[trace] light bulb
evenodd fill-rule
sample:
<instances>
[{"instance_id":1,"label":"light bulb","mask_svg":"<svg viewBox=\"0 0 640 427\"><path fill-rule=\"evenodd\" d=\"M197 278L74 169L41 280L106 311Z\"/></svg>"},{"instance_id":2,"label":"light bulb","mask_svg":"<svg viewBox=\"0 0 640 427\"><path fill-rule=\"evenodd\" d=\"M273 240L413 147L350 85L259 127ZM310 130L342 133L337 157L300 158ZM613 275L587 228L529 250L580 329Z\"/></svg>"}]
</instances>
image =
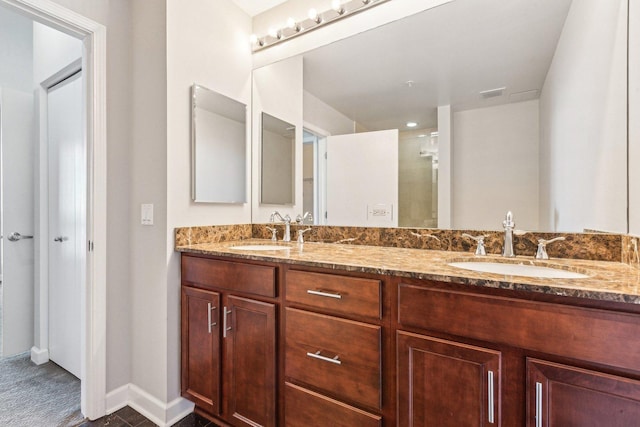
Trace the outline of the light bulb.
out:
<instances>
[{"instance_id":1,"label":"light bulb","mask_svg":"<svg viewBox=\"0 0 640 427\"><path fill-rule=\"evenodd\" d=\"M406 126L410 128L416 127L419 124L415 122L411 122L411 121L406 123Z\"/></svg>"},{"instance_id":2,"label":"light bulb","mask_svg":"<svg viewBox=\"0 0 640 427\"><path fill-rule=\"evenodd\" d=\"M255 45L256 44L258 43L258 37L254 34L252 34L249 39L251 44Z\"/></svg>"},{"instance_id":3,"label":"light bulb","mask_svg":"<svg viewBox=\"0 0 640 427\"><path fill-rule=\"evenodd\" d=\"M279 39L280 38L280 34L279 31L274 28L270 28L268 31L268 34L270 37Z\"/></svg>"},{"instance_id":4,"label":"light bulb","mask_svg":"<svg viewBox=\"0 0 640 427\"><path fill-rule=\"evenodd\" d=\"M290 17L287 21L287 27L291 29L296 31L296 32L300 31L300 27L294 19Z\"/></svg>"},{"instance_id":5,"label":"light bulb","mask_svg":"<svg viewBox=\"0 0 640 427\"><path fill-rule=\"evenodd\" d=\"M313 20L314 21L319 24L322 20L322 19L318 14L317 10L314 8L313 8L309 10L308 15L309 19Z\"/></svg>"},{"instance_id":6,"label":"light bulb","mask_svg":"<svg viewBox=\"0 0 640 427\"><path fill-rule=\"evenodd\" d=\"M332 3L332 9L337 13L341 15L345 12L345 10L342 4L342 1L340 0L333 0Z\"/></svg>"}]
</instances>

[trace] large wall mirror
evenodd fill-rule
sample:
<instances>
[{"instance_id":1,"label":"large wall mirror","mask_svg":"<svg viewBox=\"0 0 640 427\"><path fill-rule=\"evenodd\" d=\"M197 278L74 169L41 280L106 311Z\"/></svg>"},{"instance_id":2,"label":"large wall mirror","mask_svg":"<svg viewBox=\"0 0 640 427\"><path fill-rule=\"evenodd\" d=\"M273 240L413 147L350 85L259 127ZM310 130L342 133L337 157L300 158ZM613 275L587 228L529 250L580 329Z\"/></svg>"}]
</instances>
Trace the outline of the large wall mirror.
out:
<instances>
[{"instance_id":1,"label":"large wall mirror","mask_svg":"<svg viewBox=\"0 0 640 427\"><path fill-rule=\"evenodd\" d=\"M246 172L247 158L247 110L246 105L199 85L195 84L192 87L192 199L196 202L225 203L246 203L247 199Z\"/></svg>"},{"instance_id":2,"label":"large wall mirror","mask_svg":"<svg viewBox=\"0 0 640 427\"><path fill-rule=\"evenodd\" d=\"M525 230L576 232L587 230L627 232L627 191L626 148L627 1L623 0L538 0L456 0L303 54L303 81L304 171L296 178L305 195L295 204L315 213L317 223L331 225L375 225L499 230L506 210L514 211L517 227ZM376 190L361 203L359 217L336 216L332 206L346 193L370 182L382 189L378 179L383 172L391 174L381 182L395 182L383 199ZM376 139L378 131L397 130L385 146ZM348 180L341 176L338 187L332 187L332 170L344 173L347 166ZM375 156L376 144L396 151L395 155ZM353 157L340 160L341 152Z\"/></svg>"},{"instance_id":3,"label":"large wall mirror","mask_svg":"<svg viewBox=\"0 0 640 427\"><path fill-rule=\"evenodd\" d=\"M294 204L295 180L294 174L295 150L295 134L296 127L292 124L271 115L263 112L261 116L261 187L260 200L262 205L290 205Z\"/></svg>"}]
</instances>

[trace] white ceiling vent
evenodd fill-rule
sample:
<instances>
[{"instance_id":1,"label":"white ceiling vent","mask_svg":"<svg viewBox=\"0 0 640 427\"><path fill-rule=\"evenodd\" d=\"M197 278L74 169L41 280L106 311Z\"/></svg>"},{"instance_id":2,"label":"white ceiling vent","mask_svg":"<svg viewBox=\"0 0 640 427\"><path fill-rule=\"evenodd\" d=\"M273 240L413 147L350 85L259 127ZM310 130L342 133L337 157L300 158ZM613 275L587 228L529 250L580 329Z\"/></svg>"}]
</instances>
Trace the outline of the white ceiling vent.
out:
<instances>
[{"instance_id":1,"label":"white ceiling vent","mask_svg":"<svg viewBox=\"0 0 640 427\"><path fill-rule=\"evenodd\" d=\"M506 90L506 87L499 87L501 88L496 88L483 91L479 92L482 99L487 99L501 96L503 95L505 90Z\"/></svg>"}]
</instances>

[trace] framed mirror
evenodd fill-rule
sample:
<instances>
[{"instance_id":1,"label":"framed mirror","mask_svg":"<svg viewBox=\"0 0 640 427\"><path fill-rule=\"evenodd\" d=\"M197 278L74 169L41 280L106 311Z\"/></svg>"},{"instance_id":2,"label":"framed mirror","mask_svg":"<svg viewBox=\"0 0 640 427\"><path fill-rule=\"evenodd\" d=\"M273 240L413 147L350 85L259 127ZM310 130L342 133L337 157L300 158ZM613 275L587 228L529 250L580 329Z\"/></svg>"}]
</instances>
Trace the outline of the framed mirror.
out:
<instances>
[{"instance_id":1,"label":"framed mirror","mask_svg":"<svg viewBox=\"0 0 640 427\"><path fill-rule=\"evenodd\" d=\"M323 225L375 225L385 218L398 221L398 226L498 230L507 210L513 210L518 228L533 231L579 232L586 230L627 232L627 103L627 4L626 0L596 1L558 0L456 0L301 54L303 64L304 128L314 133L318 144L305 150L315 156L304 163L315 168L302 171L296 179L304 189L305 210L319 212L313 217ZM398 129L398 191L396 203L381 201L371 197L356 210L368 216L354 220L332 215L330 187L332 166L323 163L337 160L331 153L334 138L346 135L356 137L389 129ZM372 174L371 167L363 168L365 150L350 163L351 173ZM341 190L360 181L354 179L343 183Z\"/></svg>"},{"instance_id":2,"label":"framed mirror","mask_svg":"<svg viewBox=\"0 0 640 427\"><path fill-rule=\"evenodd\" d=\"M239 204L247 202L247 185L246 181L247 155L247 109L246 105L195 83L192 90L192 199L197 202Z\"/></svg>"},{"instance_id":3,"label":"framed mirror","mask_svg":"<svg viewBox=\"0 0 640 427\"><path fill-rule=\"evenodd\" d=\"M261 116L261 170L260 203L264 205L294 205L295 181L294 173L295 167L295 136L296 126L263 112Z\"/></svg>"}]
</instances>

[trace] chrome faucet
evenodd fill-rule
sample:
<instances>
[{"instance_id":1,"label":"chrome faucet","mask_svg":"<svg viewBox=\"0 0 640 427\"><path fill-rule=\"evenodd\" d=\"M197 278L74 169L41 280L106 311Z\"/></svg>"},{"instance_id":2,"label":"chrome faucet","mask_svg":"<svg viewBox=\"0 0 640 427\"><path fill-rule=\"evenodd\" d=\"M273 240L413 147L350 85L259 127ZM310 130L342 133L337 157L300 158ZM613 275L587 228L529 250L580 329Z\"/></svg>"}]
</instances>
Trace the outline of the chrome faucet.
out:
<instances>
[{"instance_id":1,"label":"chrome faucet","mask_svg":"<svg viewBox=\"0 0 640 427\"><path fill-rule=\"evenodd\" d=\"M296 223L301 225L305 223L304 222L308 220L308 221L313 222L313 216L310 212L306 211L303 215L298 214L295 221L296 221Z\"/></svg>"},{"instance_id":2,"label":"chrome faucet","mask_svg":"<svg viewBox=\"0 0 640 427\"><path fill-rule=\"evenodd\" d=\"M546 250L546 245L553 242L565 240L565 237L561 236L548 240L542 239L538 239L538 246L537 251L534 259L548 260L550 258L549 257Z\"/></svg>"},{"instance_id":3,"label":"chrome faucet","mask_svg":"<svg viewBox=\"0 0 640 427\"><path fill-rule=\"evenodd\" d=\"M502 257L515 257L513 245L513 232L515 227L515 223L513 220L513 215L511 211L508 211L505 218L503 222L503 227L505 231L503 248L502 253Z\"/></svg>"},{"instance_id":4,"label":"chrome faucet","mask_svg":"<svg viewBox=\"0 0 640 427\"><path fill-rule=\"evenodd\" d=\"M467 238L473 239L477 244L476 250L475 251L475 255L480 256L484 256L486 255L486 251L484 239L488 236L486 235L473 236L467 233L464 233L460 236Z\"/></svg>"},{"instance_id":5,"label":"chrome faucet","mask_svg":"<svg viewBox=\"0 0 640 427\"><path fill-rule=\"evenodd\" d=\"M281 222L284 223L285 227L284 235L282 240L285 242L289 242L291 241L290 230L291 221L291 217L287 214L283 217L278 211L274 211L271 215L270 218L270 222L274 222L276 218Z\"/></svg>"}]
</instances>

